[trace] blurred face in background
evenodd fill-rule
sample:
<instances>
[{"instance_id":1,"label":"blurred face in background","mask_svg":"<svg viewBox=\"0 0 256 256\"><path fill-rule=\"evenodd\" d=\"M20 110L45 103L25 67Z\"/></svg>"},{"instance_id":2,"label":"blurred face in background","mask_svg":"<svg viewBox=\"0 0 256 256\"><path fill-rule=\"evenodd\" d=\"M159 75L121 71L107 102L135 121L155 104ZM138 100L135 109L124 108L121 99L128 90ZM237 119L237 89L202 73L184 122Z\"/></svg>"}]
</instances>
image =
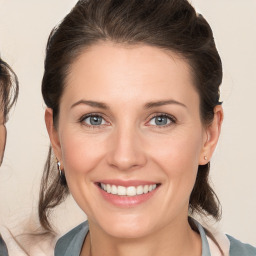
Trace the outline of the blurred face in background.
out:
<instances>
[{"instance_id":1,"label":"blurred face in background","mask_svg":"<svg viewBox=\"0 0 256 256\"><path fill-rule=\"evenodd\" d=\"M17 76L16 75L13 71L9 65L0 58L0 166L1 164L3 159L6 142L7 131L6 130L5 124L7 120L8 114L9 111L16 101L18 96L18 92L19 88Z\"/></svg>"}]
</instances>

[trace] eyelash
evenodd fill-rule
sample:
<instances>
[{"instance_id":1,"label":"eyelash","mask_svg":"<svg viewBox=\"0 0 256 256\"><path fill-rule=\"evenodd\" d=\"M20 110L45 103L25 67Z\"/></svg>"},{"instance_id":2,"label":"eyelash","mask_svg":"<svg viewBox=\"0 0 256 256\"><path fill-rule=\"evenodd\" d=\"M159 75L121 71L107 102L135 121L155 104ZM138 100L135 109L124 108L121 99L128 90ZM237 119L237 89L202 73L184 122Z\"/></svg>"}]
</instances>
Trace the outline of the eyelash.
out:
<instances>
[{"instance_id":1,"label":"eyelash","mask_svg":"<svg viewBox=\"0 0 256 256\"><path fill-rule=\"evenodd\" d=\"M152 120L157 117L161 117L168 118L170 121L170 123L165 125L155 125L155 127L160 128L165 128L177 123L177 121L175 117L171 115L164 113L158 113L156 114L155 114L151 117L147 123L151 121Z\"/></svg>"},{"instance_id":2,"label":"eyelash","mask_svg":"<svg viewBox=\"0 0 256 256\"><path fill-rule=\"evenodd\" d=\"M96 113L92 113L84 115L79 119L79 123L80 123L85 126L92 129L100 129L106 127L104 126L108 126L109 122L107 122L104 118L102 114ZM168 118L170 121L170 123L165 125L152 125L158 128L165 128L177 123L177 121L175 117L171 115L164 113L158 113L156 114L155 114L151 117L150 118L147 122L148 123L152 120L157 117L161 117ZM85 120L86 119L91 117L99 117L103 119L107 124L99 125L89 125L84 122ZM146 125L149 126L151 125Z\"/></svg>"},{"instance_id":3,"label":"eyelash","mask_svg":"<svg viewBox=\"0 0 256 256\"><path fill-rule=\"evenodd\" d=\"M96 113L91 113L89 114L84 115L79 119L79 123L80 123L85 126L91 129L99 129L103 128L103 127L108 125L109 124L99 125L89 125L84 122L85 120L86 119L92 117L99 117L103 119L104 120L105 120L106 123L110 123L108 122L107 122L104 118L102 114Z\"/></svg>"}]
</instances>

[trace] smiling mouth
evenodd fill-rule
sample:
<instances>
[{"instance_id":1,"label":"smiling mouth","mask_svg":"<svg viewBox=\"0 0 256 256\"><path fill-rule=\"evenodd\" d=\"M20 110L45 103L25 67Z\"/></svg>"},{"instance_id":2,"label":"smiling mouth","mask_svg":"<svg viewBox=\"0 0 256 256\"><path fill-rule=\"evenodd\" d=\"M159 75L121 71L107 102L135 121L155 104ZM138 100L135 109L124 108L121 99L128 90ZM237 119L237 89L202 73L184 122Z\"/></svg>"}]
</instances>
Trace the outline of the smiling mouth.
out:
<instances>
[{"instance_id":1,"label":"smiling mouth","mask_svg":"<svg viewBox=\"0 0 256 256\"><path fill-rule=\"evenodd\" d=\"M98 183L98 186L103 190L109 194L121 196L125 196L129 197L136 196L140 195L147 194L155 190L160 184L143 185L135 186L129 186L127 187L118 185L106 184L102 183Z\"/></svg>"}]
</instances>

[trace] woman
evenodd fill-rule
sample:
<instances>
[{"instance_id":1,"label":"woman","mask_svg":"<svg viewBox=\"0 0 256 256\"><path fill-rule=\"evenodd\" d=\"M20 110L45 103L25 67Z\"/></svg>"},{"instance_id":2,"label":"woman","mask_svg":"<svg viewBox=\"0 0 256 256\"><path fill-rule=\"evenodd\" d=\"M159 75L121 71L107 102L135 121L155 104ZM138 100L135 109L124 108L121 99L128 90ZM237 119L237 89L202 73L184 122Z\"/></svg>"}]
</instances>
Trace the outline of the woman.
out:
<instances>
[{"instance_id":1,"label":"woman","mask_svg":"<svg viewBox=\"0 0 256 256\"><path fill-rule=\"evenodd\" d=\"M8 115L9 111L16 101L18 96L18 81L17 77L8 64L5 62L0 58L0 166L1 164L3 159L6 141L6 137L7 133L5 125L8 119ZM0 256L4 256L8 255L7 249L5 244L0 234Z\"/></svg>"},{"instance_id":2,"label":"woman","mask_svg":"<svg viewBox=\"0 0 256 256\"><path fill-rule=\"evenodd\" d=\"M48 41L42 89L44 100L46 104L45 120L58 168L59 174L53 166L53 156L50 151L42 183L39 207L40 223L47 229L51 229L47 218L49 211L65 199L69 191L88 218L88 222L83 223L61 238L56 244L55 255L223 255L228 251L231 256L240 255L256 255L256 249L251 246L243 244L231 237L225 237L221 243L189 215L197 214L210 216L217 220L220 218L219 202L208 182L209 163L217 143L223 118L223 112L219 98L219 89L222 79L222 67L220 58L216 49L211 29L205 19L196 13L192 6L186 1L174 0L141 1L135 0L124 1L110 0L104 1L88 0L78 2L74 8L52 32Z\"/></svg>"}]
</instances>

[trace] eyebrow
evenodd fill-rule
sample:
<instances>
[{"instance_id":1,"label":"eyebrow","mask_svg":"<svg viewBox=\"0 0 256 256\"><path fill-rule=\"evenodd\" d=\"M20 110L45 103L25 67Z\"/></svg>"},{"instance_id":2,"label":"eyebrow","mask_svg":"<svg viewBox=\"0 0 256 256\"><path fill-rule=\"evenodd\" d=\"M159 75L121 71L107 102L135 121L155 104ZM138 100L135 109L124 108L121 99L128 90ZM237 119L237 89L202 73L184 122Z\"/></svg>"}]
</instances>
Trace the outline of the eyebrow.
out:
<instances>
[{"instance_id":1,"label":"eyebrow","mask_svg":"<svg viewBox=\"0 0 256 256\"><path fill-rule=\"evenodd\" d=\"M170 99L171 100L166 100L150 102L146 103L144 106L145 109L150 109L156 107L172 104L178 105L186 108L188 107L184 104L178 101ZM71 108L72 108L78 105L82 104L87 105L93 107L95 107L107 110L109 107L104 103L95 101L85 100L80 100L73 104L72 104Z\"/></svg>"},{"instance_id":2,"label":"eyebrow","mask_svg":"<svg viewBox=\"0 0 256 256\"><path fill-rule=\"evenodd\" d=\"M105 103L93 101L87 100L79 100L79 101L73 104L72 104L71 108L72 108L78 105L83 104L93 107L95 107L103 109L109 109L109 108Z\"/></svg>"},{"instance_id":3,"label":"eyebrow","mask_svg":"<svg viewBox=\"0 0 256 256\"><path fill-rule=\"evenodd\" d=\"M184 104L178 101L170 99L171 100L166 100L160 101L150 102L146 104L145 103L145 107L146 109L150 109L156 107L172 104L178 105L186 108L188 107Z\"/></svg>"}]
</instances>

